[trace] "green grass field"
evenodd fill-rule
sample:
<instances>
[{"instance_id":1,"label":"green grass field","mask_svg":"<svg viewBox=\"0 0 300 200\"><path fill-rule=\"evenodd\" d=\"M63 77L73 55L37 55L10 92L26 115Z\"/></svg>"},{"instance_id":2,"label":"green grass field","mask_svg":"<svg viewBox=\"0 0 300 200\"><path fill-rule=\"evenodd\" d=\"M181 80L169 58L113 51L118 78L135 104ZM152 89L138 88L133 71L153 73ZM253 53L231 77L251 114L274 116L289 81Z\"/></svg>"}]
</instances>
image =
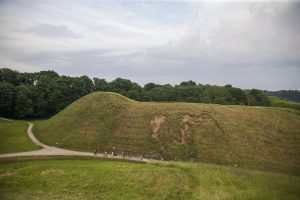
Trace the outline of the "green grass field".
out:
<instances>
[{"instance_id":1,"label":"green grass field","mask_svg":"<svg viewBox=\"0 0 300 200\"><path fill-rule=\"evenodd\" d=\"M28 125L26 122L22 121L15 120L13 121L8 121L0 119L0 154L9 153L21 152L26 151L36 150L40 149L40 148L33 144L29 137L27 135L27 129Z\"/></svg>"},{"instance_id":2,"label":"green grass field","mask_svg":"<svg viewBox=\"0 0 300 200\"><path fill-rule=\"evenodd\" d=\"M236 106L231 106L179 103L139 103L113 93L94 93L77 101L60 113L48 120L34 121L34 134L44 143L65 148L90 151L96 148L109 151L115 146L115 152L125 151L130 152L134 155L142 154L147 157L163 157L167 159L188 160L201 161L195 163L185 162L144 163L81 157L63 157L55 156L12 158L0 158L0 199L41 199L45 200L56 199L114 199L119 200L126 199L206 199L219 200L250 199L295 200L300 198L299 156L300 133L299 135L300 111L290 109ZM34 150L39 149L29 139L26 132L28 125L23 121L10 121L0 120L0 153L8 153ZM250 170L245 168L264 170L265 171ZM203 162L219 164L204 164ZM277 173L263 172L272 171Z\"/></svg>"},{"instance_id":3,"label":"green grass field","mask_svg":"<svg viewBox=\"0 0 300 200\"><path fill-rule=\"evenodd\" d=\"M108 199L112 200L133 199L186 199L190 200L195 199L209 199L213 200L228 199L232 200L249 199L257 200L258 199L286 200L299 199L300 195L300 179L299 177L240 169L236 168L205 164L197 164L177 162L164 164L147 164L124 161L116 161L99 159L50 157L38 157L34 158L26 158L0 159L0 199L42 199L46 200L53 199Z\"/></svg>"},{"instance_id":4,"label":"green grass field","mask_svg":"<svg viewBox=\"0 0 300 200\"><path fill-rule=\"evenodd\" d=\"M111 151L112 147L116 147L115 152L130 152L134 155L142 154L146 157L161 158L172 160L191 160L232 166L236 164L243 168L258 169L268 171L283 172L289 174L300 175L300 111L290 109L262 107L232 106L200 104L192 103L145 103L133 101L115 93L96 92L79 99L55 116L48 120L37 122L33 132L44 143L65 148L86 151L91 151L96 148L101 152L106 151Z\"/></svg>"},{"instance_id":5,"label":"green grass field","mask_svg":"<svg viewBox=\"0 0 300 200\"><path fill-rule=\"evenodd\" d=\"M300 110L300 103L292 102L283 100L277 97L273 96L268 96L269 99L271 103L271 106L274 107L288 108Z\"/></svg>"}]
</instances>

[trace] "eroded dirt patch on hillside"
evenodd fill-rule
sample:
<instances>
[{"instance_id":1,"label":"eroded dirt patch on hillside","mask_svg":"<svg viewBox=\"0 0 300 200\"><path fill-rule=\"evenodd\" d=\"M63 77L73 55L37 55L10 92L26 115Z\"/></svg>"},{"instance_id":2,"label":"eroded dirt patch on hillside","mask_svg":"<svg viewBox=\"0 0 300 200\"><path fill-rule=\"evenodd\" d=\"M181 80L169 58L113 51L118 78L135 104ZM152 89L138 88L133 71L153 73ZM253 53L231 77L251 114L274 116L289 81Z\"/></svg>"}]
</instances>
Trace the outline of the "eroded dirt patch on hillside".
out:
<instances>
[{"instance_id":1,"label":"eroded dirt patch on hillside","mask_svg":"<svg viewBox=\"0 0 300 200\"><path fill-rule=\"evenodd\" d=\"M172 140L177 144L185 145L187 142L189 135L189 130L194 126L200 126L204 123L209 122L207 121L212 121L215 126L224 134L225 134L225 132L222 128L219 123L209 112L205 111L198 115L189 114L185 114L181 115L181 136L180 140L176 139Z\"/></svg>"},{"instance_id":2,"label":"eroded dirt patch on hillside","mask_svg":"<svg viewBox=\"0 0 300 200\"><path fill-rule=\"evenodd\" d=\"M151 137L158 143L159 147L158 152L162 157L167 154L167 148L165 139L169 141L168 143L174 143L183 147L190 142L195 142L204 135L204 138L208 133L204 132L207 131L207 127L210 127L208 131L214 130L220 134L226 134L220 125L218 121L214 118L210 112L202 111L198 114L188 113L179 113L178 118L174 119L172 118L170 119L165 115L161 113L153 115L149 122L149 126L152 131ZM174 124L168 124L171 126L165 127L165 123L167 123L167 119L169 123L176 123ZM194 135L199 134L201 135Z\"/></svg>"},{"instance_id":3,"label":"eroded dirt patch on hillside","mask_svg":"<svg viewBox=\"0 0 300 200\"><path fill-rule=\"evenodd\" d=\"M165 115L159 114L160 115L155 115L150 121L150 126L152 129L152 138L153 138L158 141L159 131L159 130L161 126L165 121L167 117Z\"/></svg>"},{"instance_id":4,"label":"eroded dirt patch on hillside","mask_svg":"<svg viewBox=\"0 0 300 200\"><path fill-rule=\"evenodd\" d=\"M190 127L189 125L185 123L181 129L181 139L180 141L174 140L175 143L180 144L186 144L186 141L188 136L188 132L186 131L188 131Z\"/></svg>"}]
</instances>

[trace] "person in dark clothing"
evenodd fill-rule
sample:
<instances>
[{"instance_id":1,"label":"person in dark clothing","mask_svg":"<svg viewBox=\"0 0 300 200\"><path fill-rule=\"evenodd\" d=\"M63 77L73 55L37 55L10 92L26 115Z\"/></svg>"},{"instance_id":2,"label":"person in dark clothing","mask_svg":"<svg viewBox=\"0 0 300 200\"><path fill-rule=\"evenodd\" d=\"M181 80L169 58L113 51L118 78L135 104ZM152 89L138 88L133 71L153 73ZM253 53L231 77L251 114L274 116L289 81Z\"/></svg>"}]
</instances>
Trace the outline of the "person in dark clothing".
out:
<instances>
[{"instance_id":1,"label":"person in dark clothing","mask_svg":"<svg viewBox=\"0 0 300 200\"><path fill-rule=\"evenodd\" d=\"M95 156L97 154L97 150L95 148L94 153Z\"/></svg>"}]
</instances>

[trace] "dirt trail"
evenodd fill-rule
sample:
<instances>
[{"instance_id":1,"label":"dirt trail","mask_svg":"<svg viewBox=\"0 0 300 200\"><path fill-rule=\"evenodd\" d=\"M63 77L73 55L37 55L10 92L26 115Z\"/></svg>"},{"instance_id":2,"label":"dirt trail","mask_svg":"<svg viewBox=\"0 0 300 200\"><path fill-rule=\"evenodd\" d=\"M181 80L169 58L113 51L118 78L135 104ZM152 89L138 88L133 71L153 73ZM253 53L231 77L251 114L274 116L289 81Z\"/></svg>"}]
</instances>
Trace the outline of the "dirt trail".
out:
<instances>
[{"instance_id":1,"label":"dirt trail","mask_svg":"<svg viewBox=\"0 0 300 200\"><path fill-rule=\"evenodd\" d=\"M148 159L143 158L142 160L138 158L134 157L126 157L124 158L120 156L109 156L111 155L105 156L104 154L100 154L94 155L93 153L76 151L68 150L51 146L46 145L42 143L36 138L32 132L33 123L28 123L29 125L27 131L28 137L32 140L35 145L42 147L42 149L40 150L24 152L15 153L1 154L0 153L0 158L9 157L31 156L38 156L43 155L47 156L52 155L75 156L82 156L99 157L117 159L122 159L138 161L145 162L162 162L158 160Z\"/></svg>"}]
</instances>

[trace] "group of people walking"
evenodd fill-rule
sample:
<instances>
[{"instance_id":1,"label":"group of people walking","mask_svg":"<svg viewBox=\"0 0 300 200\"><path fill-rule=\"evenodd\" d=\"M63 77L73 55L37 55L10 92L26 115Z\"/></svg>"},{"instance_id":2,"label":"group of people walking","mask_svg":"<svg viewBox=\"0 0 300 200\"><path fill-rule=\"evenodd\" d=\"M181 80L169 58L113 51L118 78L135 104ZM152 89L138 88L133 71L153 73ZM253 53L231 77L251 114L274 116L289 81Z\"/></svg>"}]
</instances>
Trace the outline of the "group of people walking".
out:
<instances>
[{"instance_id":1,"label":"group of people walking","mask_svg":"<svg viewBox=\"0 0 300 200\"><path fill-rule=\"evenodd\" d=\"M129 157L131 157L131 153L127 152L129 153L121 152L121 154L122 158ZM117 155L114 151L111 152L111 157L117 156ZM97 155L98 151L96 148L93 152L95 156ZM141 155L139 155L138 158L139 160L143 160L143 156ZM108 155L107 151L104 152L104 157L107 157ZM163 161L163 159L161 156L160 160ZM113 151L114 149L115 149L113 146Z\"/></svg>"},{"instance_id":2,"label":"group of people walking","mask_svg":"<svg viewBox=\"0 0 300 200\"><path fill-rule=\"evenodd\" d=\"M124 159L127 155L127 157L131 157L131 153L127 152L129 153L121 152L122 159L123 157ZM118 156L117 155L113 150L111 153L112 158L114 156ZM97 155L98 151L96 148L93 152L95 156ZM108 155L107 151L105 151L104 154L105 157L109 156ZM138 157L141 159L142 161L142 155Z\"/></svg>"}]
</instances>

